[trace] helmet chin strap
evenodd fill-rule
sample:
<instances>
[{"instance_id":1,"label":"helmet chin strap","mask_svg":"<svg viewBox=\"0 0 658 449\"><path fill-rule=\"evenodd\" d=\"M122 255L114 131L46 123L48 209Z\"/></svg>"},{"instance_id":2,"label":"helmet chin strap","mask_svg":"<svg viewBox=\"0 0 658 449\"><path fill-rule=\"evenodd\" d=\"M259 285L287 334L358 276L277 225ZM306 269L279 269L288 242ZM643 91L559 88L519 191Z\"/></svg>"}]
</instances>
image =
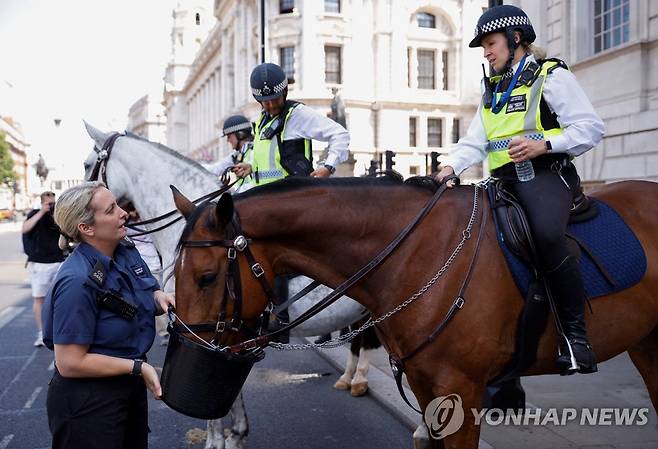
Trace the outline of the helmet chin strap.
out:
<instances>
[{"instance_id":1,"label":"helmet chin strap","mask_svg":"<svg viewBox=\"0 0 658 449\"><path fill-rule=\"evenodd\" d=\"M506 33L507 40L510 54L507 62L501 74L503 74L509 69L513 66L513 62L515 54L515 50L519 47L520 43L515 41L514 36L515 31L511 28L507 28Z\"/></svg>"}]
</instances>

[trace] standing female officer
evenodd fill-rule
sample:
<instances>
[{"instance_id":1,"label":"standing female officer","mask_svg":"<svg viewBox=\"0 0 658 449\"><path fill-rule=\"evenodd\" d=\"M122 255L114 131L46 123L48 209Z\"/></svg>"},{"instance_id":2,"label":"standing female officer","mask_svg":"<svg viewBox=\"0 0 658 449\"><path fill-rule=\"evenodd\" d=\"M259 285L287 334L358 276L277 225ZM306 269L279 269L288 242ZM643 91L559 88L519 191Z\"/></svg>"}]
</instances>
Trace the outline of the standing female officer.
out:
<instances>
[{"instance_id":1,"label":"standing female officer","mask_svg":"<svg viewBox=\"0 0 658 449\"><path fill-rule=\"evenodd\" d=\"M52 288L46 298L43 311L44 343L55 352L55 371L48 390L47 406L49 425L53 438L52 448L146 448L148 431L146 387L159 399L162 393L157 372L146 361L146 354L153 342L155 334L154 317L174 304L173 295L163 293L136 249L125 237L127 213L118 206L114 197L102 182L87 182L69 189L62 194L56 204L55 221L65 236L80 243L60 268Z\"/></svg>"},{"instance_id":2,"label":"standing female officer","mask_svg":"<svg viewBox=\"0 0 658 449\"><path fill-rule=\"evenodd\" d=\"M604 132L603 124L573 75L562 61L555 59L535 59L531 44L535 39L535 32L525 12L511 5L492 7L480 16L470 47L483 46L484 56L497 74L489 83L485 77L485 94L466 136L441 160L442 168L436 177L440 182L448 175L459 174L470 166L487 158L492 175L505 181L525 209L542 264L555 300L566 337L556 362L562 374L597 372L595 356L587 339L584 318L585 291L581 277L578 260L570 253L565 236L573 195L578 183L578 175L570 159L587 151L600 142Z\"/></svg>"}]
</instances>

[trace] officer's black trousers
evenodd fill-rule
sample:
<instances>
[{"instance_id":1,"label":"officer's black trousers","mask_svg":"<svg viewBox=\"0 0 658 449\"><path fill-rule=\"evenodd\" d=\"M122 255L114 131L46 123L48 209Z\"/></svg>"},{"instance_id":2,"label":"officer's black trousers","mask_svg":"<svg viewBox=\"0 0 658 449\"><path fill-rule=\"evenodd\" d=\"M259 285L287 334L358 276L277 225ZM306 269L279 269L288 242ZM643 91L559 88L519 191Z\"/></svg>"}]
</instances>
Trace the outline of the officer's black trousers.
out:
<instances>
[{"instance_id":1,"label":"officer's black trousers","mask_svg":"<svg viewBox=\"0 0 658 449\"><path fill-rule=\"evenodd\" d=\"M559 266L565 258L571 254L568 241L565 235L569 218L571 205L573 200L573 188L579 183L575 167L569 163L562 171L562 176L572 188L566 185L556 172L545 166L535 168L535 178L529 181L523 182L511 183L510 187L525 211L543 269L549 271Z\"/></svg>"},{"instance_id":2,"label":"officer's black trousers","mask_svg":"<svg viewBox=\"0 0 658 449\"><path fill-rule=\"evenodd\" d=\"M129 376L120 376L104 378L65 378L56 372L50 383L47 398L47 407L49 427L52 434L52 449L146 449L148 444L148 416L146 387L141 377Z\"/></svg>"}]
</instances>

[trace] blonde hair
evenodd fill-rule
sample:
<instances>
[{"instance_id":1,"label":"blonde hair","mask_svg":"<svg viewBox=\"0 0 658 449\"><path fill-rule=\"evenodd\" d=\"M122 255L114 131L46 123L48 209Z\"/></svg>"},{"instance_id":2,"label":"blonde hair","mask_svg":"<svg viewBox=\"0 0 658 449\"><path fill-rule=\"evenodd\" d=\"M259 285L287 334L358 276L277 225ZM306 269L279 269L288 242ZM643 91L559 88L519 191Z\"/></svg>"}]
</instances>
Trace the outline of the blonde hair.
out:
<instances>
[{"instance_id":1,"label":"blonde hair","mask_svg":"<svg viewBox=\"0 0 658 449\"><path fill-rule=\"evenodd\" d=\"M70 188L62 193L56 203L54 215L54 219L61 231L61 235L59 241L59 245L62 250L66 250L71 242L80 242L80 234L77 226L81 223L89 225L94 225L94 212L90 204L96 191L100 188L106 186L102 181L95 181L93 182L85 182Z\"/></svg>"},{"instance_id":2,"label":"blonde hair","mask_svg":"<svg viewBox=\"0 0 658 449\"><path fill-rule=\"evenodd\" d=\"M540 47L533 44L526 44L528 45L524 45L526 52L533 55L536 61L537 60L542 60L546 58L547 54L546 50Z\"/></svg>"}]
</instances>

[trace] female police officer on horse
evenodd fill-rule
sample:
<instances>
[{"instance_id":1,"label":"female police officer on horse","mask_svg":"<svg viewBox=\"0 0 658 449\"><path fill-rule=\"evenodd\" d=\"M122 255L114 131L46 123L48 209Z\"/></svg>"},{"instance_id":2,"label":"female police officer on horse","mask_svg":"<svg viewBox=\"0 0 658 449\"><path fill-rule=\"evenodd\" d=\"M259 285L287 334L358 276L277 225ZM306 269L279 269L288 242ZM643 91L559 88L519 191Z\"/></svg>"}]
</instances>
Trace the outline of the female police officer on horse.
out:
<instances>
[{"instance_id":1,"label":"female police officer on horse","mask_svg":"<svg viewBox=\"0 0 658 449\"><path fill-rule=\"evenodd\" d=\"M174 304L173 296L162 291L132 243L125 238L127 213L118 206L114 197L102 182L87 182L66 190L57 201L54 219L63 234L79 244L61 267L45 302L43 311L44 343L55 352L55 371L48 390L47 407L50 429L53 436L52 448L147 448L147 387L157 399L162 394L157 372L144 358L155 338L154 316Z\"/></svg>"},{"instance_id":2,"label":"female police officer on horse","mask_svg":"<svg viewBox=\"0 0 658 449\"><path fill-rule=\"evenodd\" d=\"M525 12L511 4L489 8L479 19L470 47L483 46L485 57L496 73L490 80L485 77L485 94L467 133L449 153L441 159L442 168L436 177L440 181L451 174L457 174L486 157L492 175L503 180L525 209L541 262L555 300L566 339L556 363L562 374L591 373L597 370L595 356L587 339L584 318L585 291L581 277L578 260L569 251L565 234L574 190L578 185L578 175L570 160L594 147L602 138L604 126L579 84L564 62L557 59L536 59L531 44L535 39L535 32ZM577 367L571 363L570 347L573 352Z\"/></svg>"}]
</instances>

